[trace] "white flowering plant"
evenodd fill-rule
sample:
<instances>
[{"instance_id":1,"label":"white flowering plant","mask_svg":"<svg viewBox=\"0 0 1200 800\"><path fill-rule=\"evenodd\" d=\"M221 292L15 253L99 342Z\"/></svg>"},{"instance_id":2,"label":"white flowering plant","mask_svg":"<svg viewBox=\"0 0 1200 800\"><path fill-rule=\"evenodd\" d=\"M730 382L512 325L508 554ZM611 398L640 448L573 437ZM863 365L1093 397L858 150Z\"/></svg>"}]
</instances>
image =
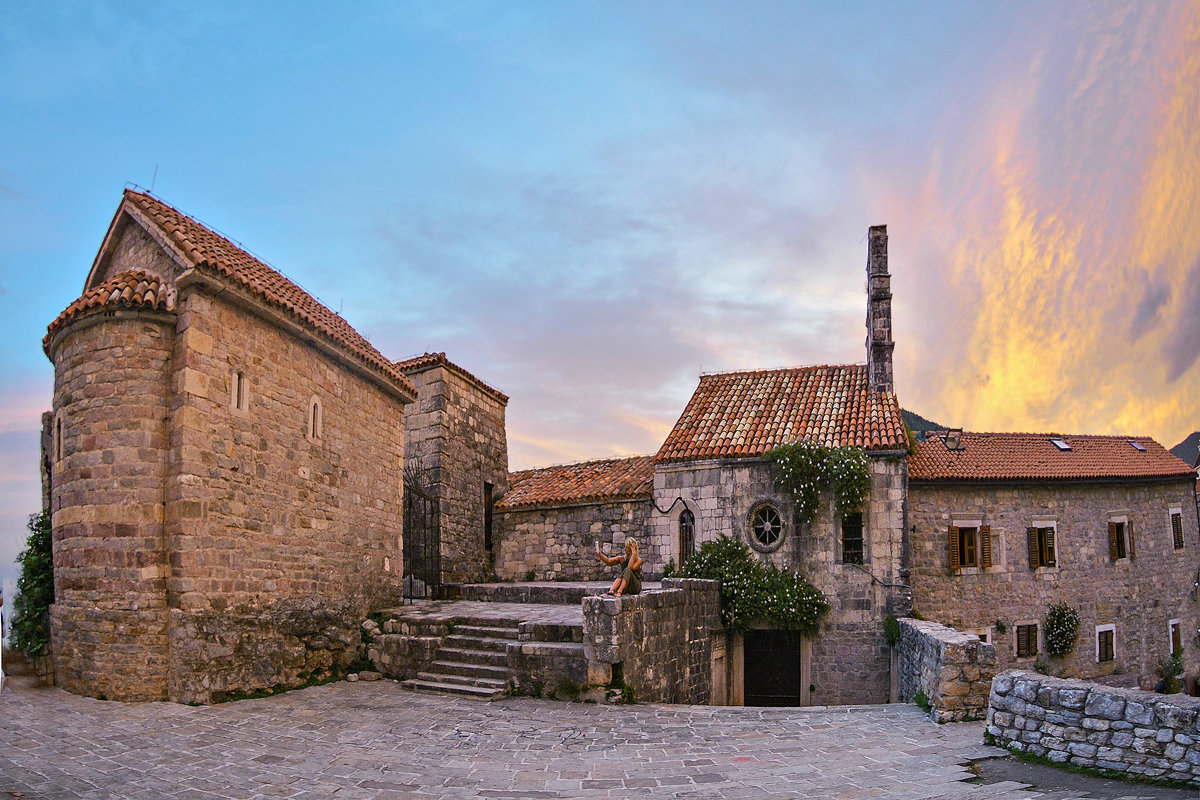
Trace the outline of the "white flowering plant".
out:
<instances>
[{"instance_id":1,"label":"white flowering plant","mask_svg":"<svg viewBox=\"0 0 1200 800\"><path fill-rule=\"evenodd\" d=\"M795 443L774 448L765 455L773 462L776 485L793 496L799 518L806 521L811 520L817 509L821 491L833 492L838 514L842 515L861 509L870 492L872 481L869 460L864 450L853 447L841 447L829 448L807 440L802 440Z\"/></svg>"},{"instance_id":2,"label":"white flowering plant","mask_svg":"<svg viewBox=\"0 0 1200 800\"><path fill-rule=\"evenodd\" d=\"M683 577L714 579L720 582L721 615L723 623L736 633L744 633L754 619L769 621L781 629L815 633L820 616L828 610L829 606L824 594L805 580L802 575L764 563L755 558L744 543L724 535L716 539L705 542L687 563L683 571Z\"/></svg>"},{"instance_id":3,"label":"white flowering plant","mask_svg":"<svg viewBox=\"0 0 1200 800\"><path fill-rule=\"evenodd\" d=\"M1057 603L1049 606L1044 622L1044 630L1046 649L1051 656L1060 657L1066 655L1075 646L1080 624L1079 613L1066 603Z\"/></svg>"}]
</instances>

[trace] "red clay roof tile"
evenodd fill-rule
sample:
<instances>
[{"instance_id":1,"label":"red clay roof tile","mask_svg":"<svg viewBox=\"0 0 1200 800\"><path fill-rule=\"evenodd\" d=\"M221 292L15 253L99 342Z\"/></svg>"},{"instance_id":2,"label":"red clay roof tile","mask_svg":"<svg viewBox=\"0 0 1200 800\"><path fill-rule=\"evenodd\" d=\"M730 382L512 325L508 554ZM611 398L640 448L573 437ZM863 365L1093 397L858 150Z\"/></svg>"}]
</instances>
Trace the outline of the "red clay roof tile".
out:
<instances>
[{"instance_id":1,"label":"red clay roof tile","mask_svg":"<svg viewBox=\"0 0 1200 800\"><path fill-rule=\"evenodd\" d=\"M283 275L217 233L153 196L127 189L124 193L124 202L130 204L156 225L185 256L191 265L200 271L214 273L247 289L265 302L283 310L306 327L330 341L371 370L395 384L407 394L415 395L415 389L403 374L345 321Z\"/></svg>"},{"instance_id":2,"label":"red clay roof tile","mask_svg":"<svg viewBox=\"0 0 1200 800\"><path fill-rule=\"evenodd\" d=\"M655 458L657 464L699 459L756 457L777 446L805 439L829 446L856 446L871 450L897 450L906 448L907 438L899 404L894 394L873 392L869 387L865 365L842 365L725 373L702 376L697 389Z\"/></svg>"},{"instance_id":3,"label":"red clay roof tile","mask_svg":"<svg viewBox=\"0 0 1200 800\"><path fill-rule=\"evenodd\" d=\"M48 327L48 331L43 340L43 347L47 345L54 334L69 321L93 309L119 307L158 310L174 310L174 296L169 296L167 288L157 276L140 270L131 270L112 277L89 290L67 307Z\"/></svg>"},{"instance_id":4,"label":"red clay roof tile","mask_svg":"<svg viewBox=\"0 0 1200 800\"><path fill-rule=\"evenodd\" d=\"M551 505L566 505L590 502L648 499L652 496L653 464L650 455L626 458L591 461L509 473L509 490L497 504L497 509L508 510Z\"/></svg>"},{"instance_id":5,"label":"red clay roof tile","mask_svg":"<svg viewBox=\"0 0 1200 800\"><path fill-rule=\"evenodd\" d=\"M490 386L463 368L448 360L444 352L428 353L400 361L395 363L396 368L406 375L413 375L440 366L454 371L467 381L496 399L501 403L506 405L509 399L507 395Z\"/></svg>"},{"instance_id":6,"label":"red clay roof tile","mask_svg":"<svg viewBox=\"0 0 1200 800\"><path fill-rule=\"evenodd\" d=\"M1013 433L964 433L960 435L961 450L949 450L940 433L928 435L926 441L916 443L909 459L909 475L911 481L990 481L1069 480L1195 476L1195 470L1149 437ZM1051 443L1050 439L1062 439L1071 447L1064 452ZM1138 442L1146 451L1139 451L1130 442Z\"/></svg>"}]
</instances>

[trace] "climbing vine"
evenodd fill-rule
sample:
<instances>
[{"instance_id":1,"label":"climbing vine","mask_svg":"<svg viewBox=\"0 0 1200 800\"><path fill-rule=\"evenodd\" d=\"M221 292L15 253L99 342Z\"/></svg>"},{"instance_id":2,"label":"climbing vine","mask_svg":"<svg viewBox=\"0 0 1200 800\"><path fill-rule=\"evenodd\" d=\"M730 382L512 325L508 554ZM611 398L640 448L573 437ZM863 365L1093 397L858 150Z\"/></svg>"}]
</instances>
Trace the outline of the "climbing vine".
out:
<instances>
[{"instance_id":1,"label":"climbing vine","mask_svg":"<svg viewBox=\"0 0 1200 800\"><path fill-rule=\"evenodd\" d=\"M843 515L860 509L868 496L872 482L868 456L862 449L853 447L827 447L805 440L781 446L768 451L766 457L774 463L776 484L794 497L798 514L803 521L811 520L818 507L820 492L827 489L833 493L838 514Z\"/></svg>"},{"instance_id":2,"label":"climbing vine","mask_svg":"<svg viewBox=\"0 0 1200 800\"><path fill-rule=\"evenodd\" d=\"M797 630L803 633L815 633L820 616L828 610L829 606L824 594L805 580L801 575L766 564L753 557L744 543L724 535L716 539L705 542L683 568L682 577L714 579L720 581L720 604L723 623L736 633L744 633L753 620L765 620L784 630Z\"/></svg>"},{"instance_id":3,"label":"climbing vine","mask_svg":"<svg viewBox=\"0 0 1200 800\"><path fill-rule=\"evenodd\" d=\"M1045 639L1047 652L1052 656L1059 657L1066 655L1074 647L1078 633L1080 622L1079 613L1066 603L1057 603L1049 606L1044 622Z\"/></svg>"}]
</instances>

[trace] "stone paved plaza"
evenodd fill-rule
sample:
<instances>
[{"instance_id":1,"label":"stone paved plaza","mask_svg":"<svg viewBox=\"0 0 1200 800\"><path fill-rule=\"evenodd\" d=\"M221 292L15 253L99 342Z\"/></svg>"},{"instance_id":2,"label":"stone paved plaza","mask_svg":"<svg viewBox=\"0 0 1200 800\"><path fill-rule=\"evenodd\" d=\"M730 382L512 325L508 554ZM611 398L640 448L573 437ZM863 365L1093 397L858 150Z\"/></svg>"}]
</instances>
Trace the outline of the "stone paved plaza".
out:
<instances>
[{"instance_id":1,"label":"stone paved plaza","mask_svg":"<svg viewBox=\"0 0 1200 800\"><path fill-rule=\"evenodd\" d=\"M15 679L0 697L0 795L33 798L184 798L191 800L226 798L615 798L636 797L737 798L991 798L1069 797L1063 793L1040 795L1012 782L985 784L961 782L973 776L963 763L1002 752L981 744L981 723L934 725L916 707L902 705L816 709L767 709L648 705L617 707L517 698L488 702L406 692L390 681L329 684L269 698L198 707L161 703L116 703L78 697L56 689L38 691Z\"/></svg>"}]
</instances>

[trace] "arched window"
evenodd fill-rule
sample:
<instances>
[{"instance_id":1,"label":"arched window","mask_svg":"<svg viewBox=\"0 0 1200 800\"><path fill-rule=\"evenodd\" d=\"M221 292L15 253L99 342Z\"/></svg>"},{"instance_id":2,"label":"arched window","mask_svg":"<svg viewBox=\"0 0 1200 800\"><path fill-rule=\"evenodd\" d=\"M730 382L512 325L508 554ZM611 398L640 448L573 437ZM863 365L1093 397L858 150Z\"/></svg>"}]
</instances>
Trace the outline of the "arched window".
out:
<instances>
[{"instance_id":1,"label":"arched window","mask_svg":"<svg viewBox=\"0 0 1200 800\"><path fill-rule=\"evenodd\" d=\"M309 407L307 433L307 438L313 442L317 442L321 440L323 435L323 412L320 400L315 396L310 400Z\"/></svg>"},{"instance_id":2,"label":"arched window","mask_svg":"<svg viewBox=\"0 0 1200 800\"><path fill-rule=\"evenodd\" d=\"M679 517L678 524L680 563L681 567L690 561L695 552L695 518L692 510L684 508Z\"/></svg>"}]
</instances>

